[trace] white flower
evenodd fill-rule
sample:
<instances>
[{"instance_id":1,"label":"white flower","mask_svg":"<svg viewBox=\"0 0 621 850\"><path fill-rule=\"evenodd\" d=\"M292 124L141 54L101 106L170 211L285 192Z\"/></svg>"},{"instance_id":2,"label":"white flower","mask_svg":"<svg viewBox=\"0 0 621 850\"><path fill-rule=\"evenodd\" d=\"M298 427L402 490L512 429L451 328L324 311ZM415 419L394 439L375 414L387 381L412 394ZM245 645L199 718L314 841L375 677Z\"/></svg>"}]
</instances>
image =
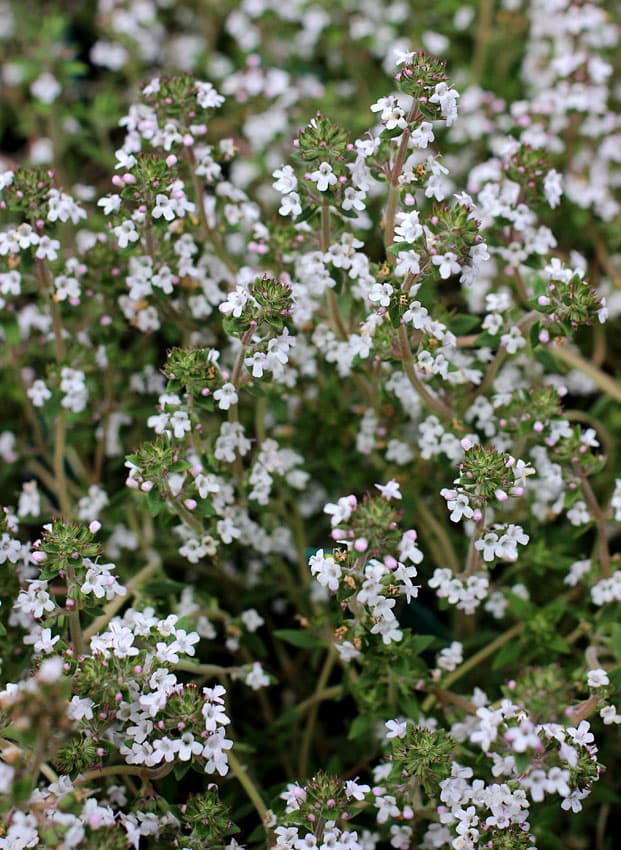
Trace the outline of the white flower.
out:
<instances>
[{"instance_id":1,"label":"white flower","mask_svg":"<svg viewBox=\"0 0 621 850\"><path fill-rule=\"evenodd\" d=\"M374 485L380 492L383 498L389 501L392 499L402 499L402 495L400 491L400 485L396 480L392 479L385 485L377 484Z\"/></svg>"},{"instance_id":2,"label":"white flower","mask_svg":"<svg viewBox=\"0 0 621 850\"><path fill-rule=\"evenodd\" d=\"M35 407L43 407L46 401L52 397L52 393L48 388L43 380L37 379L33 383L27 390L27 394Z\"/></svg>"},{"instance_id":3,"label":"white flower","mask_svg":"<svg viewBox=\"0 0 621 850\"><path fill-rule=\"evenodd\" d=\"M62 90L61 86L57 79L49 72L44 72L30 85L30 90L33 96L44 104L51 104L56 100Z\"/></svg>"},{"instance_id":4,"label":"white flower","mask_svg":"<svg viewBox=\"0 0 621 850\"><path fill-rule=\"evenodd\" d=\"M619 715L615 707L615 706L610 705L603 707L600 711L600 715L605 725L620 724L621 722L621 715Z\"/></svg>"},{"instance_id":5,"label":"white flower","mask_svg":"<svg viewBox=\"0 0 621 850\"><path fill-rule=\"evenodd\" d=\"M196 81L195 86L198 92L197 97L197 101L202 108L218 108L225 100L224 96L220 95L211 83Z\"/></svg>"},{"instance_id":6,"label":"white flower","mask_svg":"<svg viewBox=\"0 0 621 850\"><path fill-rule=\"evenodd\" d=\"M421 149L426 149L429 143L434 141L433 127L431 122L423 121L420 126L413 130L410 137L414 146Z\"/></svg>"},{"instance_id":7,"label":"white flower","mask_svg":"<svg viewBox=\"0 0 621 850\"><path fill-rule=\"evenodd\" d=\"M598 688L606 686L611 683L605 670L601 668L595 668L587 672L587 683L590 688Z\"/></svg>"},{"instance_id":8,"label":"white flower","mask_svg":"<svg viewBox=\"0 0 621 850\"><path fill-rule=\"evenodd\" d=\"M66 714L72 719L78 721L84 719L89 720L93 719L93 710L94 702L89 698L84 698L82 699L76 695L72 697Z\"/></svg>"},{"instance_id":9,"label":"white flower","mask_svg":"<svg viewBox=\"0 0 621 850\"><path fill-rule=\"evenodd\" d=\"M547 201L551 208L555 208L559 203L563 193L562 180L562 176L552 168L547 174L544 180L544 191Z\"/></svg>"},{"instance_id":10,"label":"white flower","mask_svg":"<svg viewBox=\"0 0 621 850\"><path fill-rule=\"evenodd\" d=\"M418 275L420 271L420 256L417 252L411 251L401 251L397 256L397 261L395 267L395 274L398 276L404 276L408 274ZM415 294L410 288L410 296Z\"/></svg>"},{"instance_id":11,"label":"white flower","mask_svg":"<svg viewBox=\"0 0 621 850\"><path fill-rule=\"evenodd\" d=\"M324 192L337 183L337 177L333 172L332 167L329 163L324 161L320 165L318 169L310 174L310 179L317 183L317 188L319 192Z\"/></svg>"},{"instance_id":12,"label":"white flower","mask_svg":"<svg viewBox=\"0 0 621 850\"><path fill-rule=\"evenodd\" d=\"M245 611L241 614L240 618L250 633L251 632L255 632L258 628L264 624L264 620L254 608Z\"/></svg>"},{"instance_id":13,"label":"white flower","mask_svg":"<svg viewBox=\"0 0 621 850\"><path fill-rule=\"evenodd\" d=\"M346 211L356 210L360 212L365 209L366 192L351 187L345 188L344 198L342 205L342 209Z\"/></svg>"},{"instance_id":14,"label":"white flower","mask_svg":"<svg viewBox=\"0 0 621 850\"><path fill-rule=\"evenodd\" d=\"M463 645L457 641L453 641L450 646L441 650L438 656L437 664L439 668L450 672L456 669L463 661Z\"/></svg>"},{"instance_id":15,"label":"white flower","mask_svg":"<svg viewBox=\"0 0 621 850\"><path fill-rule=\"evenodd\" d=\"M400 720L397 719L393 720L389 720L385 722L386 734L386 738L389 739L399 738L401 739L405 737L407 732L407 720Z\"/></svg>"},{"instance_id":16,"label":"white flower","mask_svg":"<svg viewBox=\"0 0 621 850\"><path fill-rule=\"evenodd\" d=\"M250 297L248 291L241 286L238 285L234 291L228 293L227 299L219 304L219 311L226 315L231 315L235 318L240 318L244 307Z\"/></svg>"},{"instance_id":17,"label":"white flower","mask_svg":"<svg viewBox=\"0 0 621 850\"><path fill-rule=\"evenodd\" d=\"M395 221L396 223L394 241L412 243L416 241L423 233L423 229L419 221L419 213L414 210L407 212L401 212L396 214Z\"/></svg>"},{"instance_id":18,"label":"white flower","mask_svg":"<svg viewBox=\"0 0 621 850\"><path fill-rule=\"evenodd\" d=\"M133 221L129 220L124 220L121 224L113 228L113 232L117 238L119 248L125 248L131 243L137 242L140 238Z\"/></svg>"},{"instance_id":19,"label":"white flower","mask_svg":"<svg viewBox=\"0 0 621 850\"><path fill-rule=\"evenodd\" d=\"M283 216L291 215L294 219L302 213L302 207L300 202L300 198L297 192L292 192L283 196L279 210L279 214Z\"/></svg>"},{"instance_id":20,"label":"white flower","mask_svg":"<svg viewBox=\"0 0 621 850\"><path fill-rule=\"evenodd\" d=\"M39 259L46 259L53 260L57 259L60 246L60 242L58 240L52 239L46 236L42 236L39 241L35 256Z\"/></svg>"},{"instance_id":21,"label":"white flower","mask_svg":"<svg viewBox=\"0 0 621 850\"><path fill-rule=\"evenodd\" d=\"M351 495L350 496L342 497L338 499L337 503L327 503L324 508L324 513L331 515L331 526L335 527L348 520L351 516L357 505L357 501L355 496Z\"/></svg>"},{"instance_id":22,"label":"white flower","mask_svg":"<svg viewBox=\"0 0 621 850\"><path fill-rule=\"evenodd\" d=\"M432 256L432 261L433 265L437 266L442 279L447 279L453 275L458 273L461 271L461 267L457 260L457 255L452 252L448 252L443 255L436 255Z\"/></svg>"},{"instance_id":23,"label":"white flower","mask_svg":"<svg viewBox=\"0 0 621 850\"><path fill-rule=\"evenodd\" d=\"M287 194L293 192L297 186L297 179L293 169L290 165L286 165L279 169L275 170L272 175L274 177L278 179L272 184L275 190L283 194Z\"/></svg>"},{"instance_id":24,"label":"white flower","mask_svg":"<svg viewBox=\"0 0 621 850\"><path fill-rule=\"evenodd\" d=\"M509 354L514 354L526 345L526 341L523 336L520 330L516 325L510 328L509 332L501 336L501 344Z\"/></svg>"},{"instance_id":25,"label":"white flower","mask_svg":"<svg viewBox=\"0 0 621 850\"><path fill-rule=\"evenodd\" d=\"M233 405L237 404L239 396L235 387L232 383L228 382L213 393L213 397L218 403L219 408L222 410L228 410Z\"/></svg>"},{"instance_id":26,"label":"white flower","mask_svg":"<svg viewBox=\"0 0 621 850\"><path fill-rule=\"evenodd\" d=\"M264 672L262 666L259 662L254 662L250 671L246 674L244 682L254 690L258 690L269 685L270 681L268 676Z\"/></svg>"},{"instance_id":27,"label":"white flower","mask_svg":"<svg viewBox=\"0 0 621 850\"><path fill-rule=\"evenodd\" d=\"M156 203L152 212L152 217L158 219L161 217L170 222L174 220L176 213L176 201L164 194L160 193L156 195Z\"/></svg>"},{"instance_id":28,"label":"white flower","mask_svg":"<svg viewBox=\"0 0 621 850\"><path fill-rule=\"evenodd\" d=\"M429 99L429 103L439 103L442 116L446 121L447 126L451 126L455 121L457 117L457 104L456 102L459 97L459 93L452 89L449 89L445 82L440 82L435 87L434 93Z\"/></svg>"},{"instance_id":29,"label":"white flower","mask_svg":"<svg viewBox=\"0 0 621 850\"><path fill-rule=\"evenodd\" d=\"M389 283L374 283L369 293L369 300L374 303L378 303L382 307L389 307L393 288Z\"/></svg>"},{"instance_id":30,"label":"white flower","mask_svg":"<svg viewBox=\"0 0 621 850\"><path fill-rule=\"evenodd\" d=\"M312 574L316 577L319 584L334 592L338 590L340 580L342 572L340 565L330 556L324 556L324 549L319 549L309 560L309 564Z\"/></svg>"}]
</instances>

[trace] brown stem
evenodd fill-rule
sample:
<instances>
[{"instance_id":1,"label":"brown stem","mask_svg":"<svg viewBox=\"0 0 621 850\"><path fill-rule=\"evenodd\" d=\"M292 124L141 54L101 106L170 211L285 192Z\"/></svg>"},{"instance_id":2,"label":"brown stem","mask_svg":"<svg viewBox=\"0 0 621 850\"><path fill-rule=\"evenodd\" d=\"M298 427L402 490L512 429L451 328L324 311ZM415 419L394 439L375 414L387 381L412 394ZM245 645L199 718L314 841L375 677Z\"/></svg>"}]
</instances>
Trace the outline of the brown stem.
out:
<instances>
[{"instance_id":1,"label":"brown stem","mask_svg":"<svg viewBox=\"0 0 621 850\"><path fill-rule=\"evenodd\" d=\"M437 566L442 567L447 563L454 574L459 571L459 563L454 548L446 531L441 523L427 506L421 496L416 501L416 510L421 518L421 530L423 534L429 530L437 537L441 544L441 557L436 557Z\"/></svg>"},{"instance_id":2,"label":"brown stem","mask_svg":"<svg viewBox=\"0 0 621 850\"><path fill-rule=\"evenodd\" d=\"M433 395L418 376L413 365L413 358L409 342L405 325L401 324L399 328L398 335L400 352L404 368L405 373L411 384L427 405L445 420L453 420L453 411L442 401L437 396Z\"/></svg>"},{"instance_id":3,"label":"brown stem","mask_svg":"<svg viewBox=\"0 0 621 850\"><path fill-rule=\"evenodd\" d=\"M204 191L200 179L195 172L196 161L191 147L185 147L184 151L190 165L191 176L194 188L195 202L197 206L200 219L205 235L212 245L216 254L226 267L234 279L237 277L237 269L228 255L216 230L210 226L207 216L204 204Z\"/></svg>"},{"instance_id":4,"label":"brown stem","mask_svg":"<svg viewBox=\"0 0 621 850\"><path fill-rule=\"evenodd\" d=\"M492 32L492 28L493 0L480 0L479 9L479 16L474 49L474 55L472 67L472 81L474 85L480 82L484 66L487 46Z\"/></svg>"},{"instance_id":5,"label":"brown stem","mask_svg":"<svg viewBox=\"0 0 621 850\"><path fill-rule=\"evenodd\" d=\"M390 186L387 207L385 217L384 244L387 250L393 243L395 220L400 191L399 180L406 157L410 136L410 131L409 126L421 116L417 105L413 104L406 120L408 125L403 131L396 157L390 172Z\"/></svg>"}]
</instances>

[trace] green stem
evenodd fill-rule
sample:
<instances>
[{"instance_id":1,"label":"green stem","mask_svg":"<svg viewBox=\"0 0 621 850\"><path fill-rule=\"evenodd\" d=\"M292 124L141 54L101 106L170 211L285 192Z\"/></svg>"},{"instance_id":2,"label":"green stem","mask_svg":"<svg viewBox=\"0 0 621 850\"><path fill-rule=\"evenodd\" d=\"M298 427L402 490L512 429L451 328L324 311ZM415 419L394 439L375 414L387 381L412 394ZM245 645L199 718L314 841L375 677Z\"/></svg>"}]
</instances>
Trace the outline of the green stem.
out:
<instances>
[{"instance_id":1,"label":"green stem","mask_svg":"<svg viewBox=\"0 0 621 850\"><path fill-rule=\"evenodd\" d=\"M484 511L482 518L476 522L475 530L470 541L467 558L466 565L464 572L463 577L468 577L474 574L478 567L480 562L480 552L476 547L476 542L480 539L485 523Z\"/></svg>"},{"instance_id":2,"label":"green stem","mask_svg":"<svg viewBox=\"0 0 621 850\"><path fill-rule=\"evenodd\" d=\"M108 776L114 776L133 775L141 777L144 780L150 780L162 778L171 772L174 767L174 762L152 769L141 767L138 765L130 765L126 764L110 765L94 769L81 774L79 778L75 780L77 784L83 785L93 780Z\"/></svg>"},{"instance_id":3,"label":"green stem","mask_svg":"<svg viewBox=\"0 0 621 850\"><path fill-rule=\"evenodd\" d=\"M331 237L330 232L331 231L330 224L330 212L328 200L323 200L322 203L320 213L321 222L320 243L321 251L324 253L329 250Z\"/></svg>"},{"instance_id":4,"label":"green stem","mask_svg":"<svg viewBox=\"0 0 621 850\"><path fill-rule=\"evenodd\" d=\"M342 685L335 685L316 690L312 695L298 704L295 708L296 713L299 715L303 714L315 705L321 702L337 698L343 695L344 690Z\"/></svg>"},{"instance_id":5,"label":"green stem","mask_svg":"<svg viewBox=\"0 0 621 850\"><path fill-rule=\"evenodd\" d=\"M299 772L302 779L307 775L309 762L311 745L319 709L319 701L315 700L312 704L309 713L303 737L300 753ZM336 661L336 654L333 648L330 647L319 676L317 682L315 694L324 690L333 668Z\"/></svg>"},{"instance_id":6,"label":"green stem","mask_svg":"<svg viewBox=\"0 0 621 850\"><path fill-rule=\"evenodd\" d=\"M41 259L36 259L36 265L39 278L44 290L48 292L54 340L55 352L57 364L59 365L65 360L66 354L62 331L62 327L58 305L54 298L51 277L45 261Z\"/></svg>"},{"instance_id":7,"label":"green stem","mask_svg":"<svg viewBox=\"0 0 621 850\"><path fill-rule=\"evenodd\" d=\"M84 638L88 640L101 631L128 600L135 595L140 585L157 573L161 566L161 560L158 554L153 550L149 553L151 557L149 562L130 580L126 586L126 594L123 596L117 596L106 605L103 612L97 619L92 622L84 632Z\"/></svg>"},{"instance_id":8,"label":"green stem","mask_svg":"<svg viewBox=\"0 0 621 850\"><path fill-rule=\"evenodd\" d=\"M233 752L229 751L227 755L228 763L233 773L242 786L248 797L251 801L260 818L263 825L266 829L269 819L269 814L258 790L245 769L238 760Z\"/></svg>"},{"instance_id":9,"label":"green stem","mask_svg":"<svg viewBox=\"0 0 621 850\"><path fill-rule=\"evenodd\" d=\"M53 462L54 476L56 484L56 489L61 513L66 522L71 518L71 508L67 488L67 484L65 472L65 451L66 429L66 411L62 408L56 417L55 430Z\"/></svg>"},{"instance_id":10,"label":"green stem","mask_svg":"<svg viewBox=\"0 0 621 850\"><path fill-rule=\"evenodd\" d=\"M255 415L254 419L255 423L255 436L259 448L266 438L265 418L267 410L266 396L261 396L256 399L255 406Z\"/></svg>"},{"instance_id":11,"label":"green stem","mask_svg":"<svg viewBox=\"0 0 621 850\"><path fill-rule=\"evenodd\" d=\"M207 677L219 677L229 675L238 671L239 667L224 667L219 665L209 664L205 664L184 660L175 663L175 669L185 672L192 673L198 676Z\"/></svg>"},{"instance_id":12,"label":"green stem","mask_svg":"<svg viewBox=\"0 0 621 850\"><path fill-rule=\"evenodd\" d=\"M586 476L585 472L577 461L573 461L572 464L574 471L580 481L582 490L589 505L596 524L597 532L597 539L599 551L602 574L603 578L609 578L611 574L610 561L610 554L605 526L605 517L603 512Z\"/></svg>"},{"instance_id":13,"label":"green stem","mask_svg":"<svg viewBox=\"0 0 621 850\"><path fill-rule=\"evenodd\" d=\"M292 533L296 550L299 573L299 577L302 588L307 588L310 584L310 574L306 552L306 538L303 519L300 513L298 504L296 499L292 499L289 505L289 512L287 512L289 523Z\"/></svg>"},{"instance_id":14,"label":"green stem","mask_svg":"<svg viewBox=\"0 0 621 850\"><path fill-rule=\"evenodd\" d=\"M608 395L617 401L621 403L621 384L588 361L578 352L571 349L565 346L553 345L548 348L556 357L572 368L577 369L587 376L603 391Z\"/></svg>"},{"instance_id":15,"label":"green stem","mask_svg":"<svg viewBox=\"0 0 621 850\"><path fill-rule=\"evenodd\" d=\"M487 392L490 388L497 374L507 355L506 347L499 348L486 373L480 385L474 391L471 398L471 404L477 398ZM520 331L528 331L531 325L535 322L539 315L538 311L528 311L518 322L516 326Z\"/></svg>"},{"instance_id":16,"label":"green stem","mask_svg":"<svg viewBox=\"0 0 621 850\"><path fill-rule=\"evenodd\" d=\"M442 689L446 690L448 687L461 678L502 647L520 634L524 628L524 623L518 623L502 634L489 644L484 647L472 656L442 681ZM424 702L421 709L424 714L432 708L437 699L436 693L430 693Z\"/></svg>"}]
</instances>

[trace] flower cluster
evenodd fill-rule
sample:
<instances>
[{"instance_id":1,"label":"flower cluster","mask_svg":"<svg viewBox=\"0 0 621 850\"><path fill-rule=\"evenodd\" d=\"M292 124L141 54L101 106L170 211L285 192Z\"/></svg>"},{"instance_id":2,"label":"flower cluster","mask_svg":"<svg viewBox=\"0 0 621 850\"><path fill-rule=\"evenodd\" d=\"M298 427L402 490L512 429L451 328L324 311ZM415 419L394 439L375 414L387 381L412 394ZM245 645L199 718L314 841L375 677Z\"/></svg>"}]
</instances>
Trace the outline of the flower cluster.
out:
<instances>
[{"instance_id":1,"label":"flower cluster","mask_svg":"<svg viewBox=\"0 0 621 850\"><path fill-rule=\"evenodd\" d=\"M621 518L616 322L619 315L619 93L614 81L621 24L604 2L505 2L476 9L449 2L445 17L394 2L205 4L104 0L74 23L55 0L41 22L33 1L0 3L0 55L7 131L0 175L0 353L6 417L1 434L0 594L3 688L0 694L0 848L141 848L327 850L485 850L523 850L606 837L609 789L591 794L620 754L613 728L621 723L621 566L616 552ZM75 41L88 30L88 49Z\"/></svg>"}]
</instances>

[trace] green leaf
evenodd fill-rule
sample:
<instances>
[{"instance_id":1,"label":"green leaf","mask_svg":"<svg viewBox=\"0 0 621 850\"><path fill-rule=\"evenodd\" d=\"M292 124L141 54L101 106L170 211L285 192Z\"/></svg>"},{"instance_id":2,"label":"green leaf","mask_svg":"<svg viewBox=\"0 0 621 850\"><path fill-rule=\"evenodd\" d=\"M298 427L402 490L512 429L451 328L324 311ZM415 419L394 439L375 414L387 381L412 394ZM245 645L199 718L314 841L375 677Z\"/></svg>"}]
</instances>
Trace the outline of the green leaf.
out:
<instances>
[{"instance_id":1,"label":"green leaf","mask_svg":"<svg viewBox=\"0 0 621 850\"><path fill-rule=\"evenodd\" d=\"M531 602L514 593L510 590L506 590L506 595L509 601L512 612L521 620L528 620L534 615L534 607Z\"/></svg>"},{"instance_id":2,"label":"green leaf","mask_svg":"<svg viewBox=\"0 0 621 850\"><path fill-rule=\"evenodd\" d=\"M173 768L173 772L176 780L181 780L189 770L191 764L190 760L186 762L177 762Z\"/></svg>"},{"instance_id":3,"label":"green leaf","mask_svg":"<svg viewBox=\"0 0 621 850\"><path fill-rule=\"evenodd\" d=\"M373 728L373 720L369 715L365 714L357 716L350 726L348 736L347 736L350 741L361 737L370 735Z\"/></svg>"},{"instance_id":4,"label":"green leaf","mask_svg":"<svg viewBox=\"0 0 621 850\"><path fill-rule=\"evenodd\" d=\"M17 779L13 784L12 789L12 796L15 803L20 803L28 800L32 792L32 784L30 778Z\"/></svg>"},{"instance_id":5,"label":"green leaf","mask_svg":"<svg viewBox=\"0 0 621 850\"><path fill-rule=\"evenodd\" d=\"M167 578L163 578L148 582L142 587L145 594L159 598L164 598L168 596L175 596L179 595L185 586L184 584Z\"/></svg>"},{"instance_id":6,"label":"green leaf","mask_svg":"<svg viewBox=\"0 0 621 850\"><path fill-rule=\"evenodd\" d=\"M615 657L617 660L621 660L621 625L618 623L613 623L612 626L611 643L611 647Z\"/></svg>"},{"instance_id":7,"label":"green leaf","mask_svg":"<svg viewBox=\"0 0 621 850\"><path fill-rule=\"evenodd\" d=\"M296 224L310 220L318 211L318 209L314 207L307 207L302 210L300 215L294 220Z\"/></svg>"},{"instance_id":8,"label":"green leaf","mask_svg":"<svg viewBox=\"0 0 621 850\"><path fill-rule=\"evenodd\" d=\"M514 641L507 644L495 655L492 666L492 670L498 670L509 665L518 659L523 654L523 649L519 641Z\"/></svg>"},{"instance_id":9,"label":"green leaf","mask_svg":"<svg viewBox=\"0 0 621 850\"><path fill-rule=\"evenodd\" d=\"M163 507L163 501L159 494L153 489L146 494L146 498L148 509L152 517L157 517L160 513Z\"/></svg>"},{"instance_id":10,"label":"green leaf","mask_svg":"<svg viewBox=\"0 0 621 850\"><path fill-rule=\"evenodd\" d=\"M541 326L539 321L535 321L531 326L529 332L529 336L531 347L536 348L539 344L539 335Z\"/></svg>"},{"instance_id":11,"label":"green leaf","mask_svg":"<svg viewBox=\"0 0 621 850\"><path fill-rule=\"evenodd\" d=\"M409 647L416 653L421 653L434 643L437 638L433 635L415 635L409 643Z\"/></svg>"},{"instance_id":12,"label":"green leaf","mask_svg":"<svg viewBox=\"0 0 621 850\"><path fill-rule=\"evenodd\" d=\"M278 638L297 647L311 648L324 646L324 642L311 632L305 630L283 629L274 631L274 635Z\"/></svg>"},{"instance_id":13,"label":"green leaf","mask_svg":"<svg viewBox=\"0 0 621 850\"><path fill-rule=\"evenodd\" d=\"M456 335L464 335L472 332L480 325L480 320L478 316L466 314L459 314L453 317L452 317L449 323L449 329Z\"/></svg>"},{"instance_id":14,"label":"green leaf","mask_svg":"<svg viewBox=\"0 0 621 850\"><path fill-rule=\"evenodd\" d=\"M621 691L621 665L608 671L608 675L610 682L612 686L616 692Z\"/></svg>"},{"instance_id":15,"label":"green leaf","mask_svg":"<svg viewBox=\"0 0 621 850\"><path fill-rule=\"evenodd\" d=\"M475 343L479 347L489 347L493 349L497 348L499 343L499 339L498 335L493 335L487 331L477 336Z\"/></svg>"}]
</instances>

